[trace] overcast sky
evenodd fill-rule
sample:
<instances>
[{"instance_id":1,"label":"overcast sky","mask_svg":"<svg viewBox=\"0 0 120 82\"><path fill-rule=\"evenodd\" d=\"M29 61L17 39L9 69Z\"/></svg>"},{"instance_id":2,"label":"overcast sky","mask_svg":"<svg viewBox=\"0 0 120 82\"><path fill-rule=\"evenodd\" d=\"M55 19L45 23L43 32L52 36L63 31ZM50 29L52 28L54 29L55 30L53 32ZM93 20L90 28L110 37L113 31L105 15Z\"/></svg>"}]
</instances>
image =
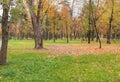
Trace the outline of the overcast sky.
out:
<instances>
[{"instance_id":1,"label":"overcast sky","mask_svg":"<svg viewBox=\"0 0 120 82\"><path fill-rule=\"evenodd\" d=\"M1 10L2 6L0 4L0 15L2 15L2 8Z\"/></svg>"},{"instance_id":2,"label":"overcast sky","mask_svg":"<svg viewBox=\"0 0 120 82\"><path fill-rule=\"evenodd\" d=\"M84 2L84 0L76 0L73 7L73 17L78 17L79 16L83 6ZM72 3L72 2L71 1L71 3Z\"/></svg>"}]
</instances>

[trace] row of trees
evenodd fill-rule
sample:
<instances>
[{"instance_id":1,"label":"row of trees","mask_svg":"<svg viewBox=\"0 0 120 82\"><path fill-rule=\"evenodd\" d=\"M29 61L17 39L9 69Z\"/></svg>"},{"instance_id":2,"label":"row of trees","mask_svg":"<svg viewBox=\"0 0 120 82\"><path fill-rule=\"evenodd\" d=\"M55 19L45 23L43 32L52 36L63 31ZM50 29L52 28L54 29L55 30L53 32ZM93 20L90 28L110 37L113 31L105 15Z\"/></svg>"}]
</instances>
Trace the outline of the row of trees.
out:
<instances>
[{"instance_id":1,"label":"row of trees","mask_svg":"<svg viewBox=\"0 0 120 82\"><path fill-rule=\"evenodd\" d=\"M75 6L80 5L74 3L78 2L76 3L81 3L81 2L77 0L73 0L72 4L69 3L65 0L66 1L54 0L6 0L2 0L3 9L2 22L2 44L0 58L0 63L2 64L6 63L7 48L8 38L8 33L10 38L18 39L22 39L27 38L25 39L33 38L35 42L35 49L39 49L43 48L43 39L48 40L53 39L54 43L56 39L61 39L66 38L67 43L69 43L69 40L75 39L77 38L88 41L89 45L91 41L93 41L96 37L96 39L100 44L100 48L102 47L101 44L101 38L106 38L106 41L109 45L111 42L111 38L114 39L119 39L120 37L120 15L120 5L119 7L120 2L117 0L90 0L82 2L83 3L84 3L81 10L75 13L79 13L79 16L74 16L74 14L75 14L73 10ZM10 20L8 21L9 10L10 8Z\"/></svg>"},{"instance_id":2,"label":"row of trees","mask_svg":"<svg viewBox=\"0 0 120 82\"><path fill-rule=\"evenodd\" d=\"M42 25L42 34L44 39L58 38L67 37L66 33L67 35L66 29L68 29L68 37L69 35L70 39L75 38L80 38L80 36L83 40L86 39L87 39L87 35L91 35L91 39L93 40L95 36L96 37L98 41L99 40L93 24L89 25L91 26L89 30L88 28L89 14L90 14L90 23L95 23L97 26L98 33L103 36L107 38L109 36L107 35L112 35L113 38L119 38L119 19L118 21L119 13L119 2L114 1L115 5L114 6L113 13L110 12L112 12L111 10L112 6L110 5L114 4L109 1L108 3L106 0L106 3L102 3L103 0L98 0L98 3L93 3L93 1L92 0L89 6L88 2L85 2L84 6L81 12L79 17L73 18L72 15L73 14L72 9L69 5L64 2L59 3L63 5L63 6L61 11L58 11L58 7L57 6L48 4L47 7L45 7L43 8L44 12L42 11L43 12L41 16L41 20L43 21L41 25ZM14 29L9 30L11 31L10 34L11 35L17 38L33 38L33 34L34 35L30 20L31 19L26 18L26 17L30 16L28 14L29 11L26 11L27 14L26 15L24 11L24 15L25 14L22 19L21 19L21 15L20 18L18 21L15 20L15 23L12 24L14 25L10 27ZM107 32L110 25L109 22L110 24L110 19L112 19L112 21L111 23L115 23L115 27L113 28L112 29L112 34L109 33L111 32ZM87 34L87 30L91 31L91 33L89 34ZM111 16L110 18L110 13L115 16ZM23 21L20 24L20 19ZM16 12L16 9L15 8L15 12L18 13L20 12ZM55 36L54 34L53 30L54 31L55 31ZM18 26L21 24L23 26ZM67 28L64 27L67 25ZM110 43L110 41L107 42ZM113 24L112 27L114 26ZM16 30L18 31L13 31ZM90 7L91 5L91 9ZM22 8L21 10L23 10ZM27 21L25 20L27 19ZM54 28L55 25L55 29ZM51 7L48 7L49 6ZM90 13L89 12L90 10Z\"/></svg>"}]
</instances>

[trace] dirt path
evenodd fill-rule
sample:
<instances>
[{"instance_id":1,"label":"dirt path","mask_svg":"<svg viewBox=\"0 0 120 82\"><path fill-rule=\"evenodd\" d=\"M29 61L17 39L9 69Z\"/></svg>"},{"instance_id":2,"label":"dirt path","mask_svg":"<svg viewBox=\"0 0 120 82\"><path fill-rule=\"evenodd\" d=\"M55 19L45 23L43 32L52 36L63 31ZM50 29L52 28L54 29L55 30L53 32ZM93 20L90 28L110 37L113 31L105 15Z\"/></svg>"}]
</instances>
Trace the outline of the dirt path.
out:
<instances>
[{"instance_id":1,"label":"dirt path","mask_svg":"<svg viewBox=\"0 0 120 82\"><path fill-rule=\"evenodd\" d=\"M120 54L120 45L104 45L102 49L100 49L99 50L98 45L94 45L84 44L64 44L60 45L52 45L46 46L47 51L49 51L53 54L49 56L67 55L77 55L75 56L80 55L89 54L93 54L97 55L105 53L116 53Z\"/></svg>"}]
</instances>

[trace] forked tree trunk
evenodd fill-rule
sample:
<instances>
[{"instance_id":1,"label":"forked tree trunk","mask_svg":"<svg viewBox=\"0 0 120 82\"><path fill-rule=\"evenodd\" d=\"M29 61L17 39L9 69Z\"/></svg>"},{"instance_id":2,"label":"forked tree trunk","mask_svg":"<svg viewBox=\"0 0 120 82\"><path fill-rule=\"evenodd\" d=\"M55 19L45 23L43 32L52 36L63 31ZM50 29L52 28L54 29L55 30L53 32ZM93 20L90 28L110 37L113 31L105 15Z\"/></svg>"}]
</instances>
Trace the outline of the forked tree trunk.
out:
<instances>
[{"instance_id":1,"label":"forked tree trunk","mask_svg":"<svg viewBox=\"0 0 120 82\"><path fill-rule=\"evenodd\" d=\"M93 24L96 32L96 36L99 42L99 48L102 48L101 40L98 32L95 19L93 17Z\"/></svg>"},{"instance_id":2,"label":"forked tree trunk","mask_svg":"<svg viewBox=\"0 0 120 82\"><path fill-rule=\"evenodd\" d=\"M37 22L37 19L34 13L32 13L31 16L33 28L34 35L35 47L33 48L38 49L39 49L43 48L42 35L41 31L40 22Z\"/></svg>"},{"instance_id":3,"label":"forked tree trunk","mask_svg":"<svg viewBox=\"0 0 120 82\"><path fill-rule=\"evenodd\" d=\"M0 65L6 64L7 58L7 54L8 40L8 25L7 27L8 21L8 17L9 9L9 5L7 4L3 4L3 9L2 22L2 44L0 54Z\"/></svg>"},{"instance_id":4,"label":"forked tree trunk","mask_svg":"<svg viewBox=\"0 0 120 82\"><path fill-rule=\"evenodd\" d=\"M36 12L31 10L30 14L31 16L32 23L34 35L35 47L35 49L39 49L43 48L43 44L42 33L42 29L41 25L42 27L41 22L41 18L40 13L42 2L41 0L38 0L37 10L37 14ZM36 0L30 0L30 6L29 4L30 8L34 8L36 5Z\"/></svg>"}]
</instances>

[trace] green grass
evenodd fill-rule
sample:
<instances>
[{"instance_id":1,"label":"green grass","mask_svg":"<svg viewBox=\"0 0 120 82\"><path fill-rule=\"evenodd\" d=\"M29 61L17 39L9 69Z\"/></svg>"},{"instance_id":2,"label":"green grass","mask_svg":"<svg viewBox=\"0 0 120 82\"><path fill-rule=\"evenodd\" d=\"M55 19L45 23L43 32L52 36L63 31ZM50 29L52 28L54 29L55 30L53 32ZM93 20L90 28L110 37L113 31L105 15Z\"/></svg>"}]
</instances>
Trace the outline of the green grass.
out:
<instances>
[{"instance_id":1,"label":"green grass","mask_svg":"<svg viewBox=\"0 0 120 82\"><path fill-rule=\"evenodd\" d=\"M53 58L48 58L46 55L50 54L48 53L42 53L33 52L29 53L19 53L9 54L8 58L8 62L7 65L3 66L0 67L0 81L3 82L120 82L120 55L114 54L106 54L97 56L93 55L85 55L76 57L70 56L61 56Z\"/></svg>"},{"instance_id":2,"label":"green grass","mask_svg":"<svg viewBox=\"0 0 120 82\"><path fill-rule=\"evenodd\" d=\"M34 40L9 40L9 48L8 46L9 51L14 50L15 52L15 50L19 51L27 49L33 49L34 47ZM50 45L60 45L58 44L62 45L67 44L66 41L66 39L61 40L60 39L56 40L55 44L53 41L54 40L46 40L42 43L44 43L44 47ZM70 44L87 44L87 41L83 41L76 39L78 40L73 40L68 43ZM120 45L120 40L113 40L111 45ZM99 48L99 43L95 41L92 41L91 44L93 45L94 44L98 46ZM108 45L108 43L107 45L105 40L102 40L102 46Z\"/></svg>"},{"instance_id":3,"label":"green grass","mask_svg":"<svg viewBox=\"0 0 120 82\"><path fill-rule=\"evenodd\" d=\"M0 82L120 82L120 54L112 54L94 55L89 55L75 56L77 57L71 56L61 56L49 58L48 55L50 54L49 52L41 53L36 51L32 52L26 52L23 50L27 49L31 49L34 47L34 43L33 40L15 40L17 41L12 40L10 41L9 42L8 58L8 62L6 65L2 66L0 66ZM45 46L52 44L63 44L61 43L54 43L49 41L45 41Z\"/></svg>"},{"instance_id":4,"label":"green grass","mask_svg":"<svg viewBox=\"0 0 120 82\"><path fill-rule=\"evenodd\" d=\"M51 44L67 44L66 39L60 40L62 39L59 39L54 42L56 43L53 43L53 40L49 40L43 42L48 45ZM87 44L87 41L83 41L79 39L74 40L73 38L73 40L69 40L69 44ZM111 44L120 44L120 40L111 40ZM106 43L106 39L102 39L101 41L104 46ZM99 44L99 42L96 42L96 40L92 41L91 40L91 44Z\"/></svg>"}]
</instances>

